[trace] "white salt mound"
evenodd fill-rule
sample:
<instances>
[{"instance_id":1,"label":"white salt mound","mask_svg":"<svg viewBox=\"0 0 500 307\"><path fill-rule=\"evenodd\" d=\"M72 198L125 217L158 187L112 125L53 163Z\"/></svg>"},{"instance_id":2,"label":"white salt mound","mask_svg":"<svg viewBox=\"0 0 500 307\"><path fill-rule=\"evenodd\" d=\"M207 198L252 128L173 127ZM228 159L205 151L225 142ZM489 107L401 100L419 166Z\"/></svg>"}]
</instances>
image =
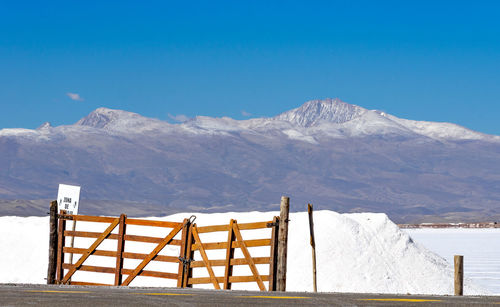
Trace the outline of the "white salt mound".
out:
<instances>
[{"instance_id":1,"label":"white salt mound","mask_svg":"<svg viewBox=\"0 0 500 307\"><path fill-rule=\"evenodd\" d=\"M315 211L314 216L316 240L318 291L329 292L397 293L426 294L453 294L453 268L444 259L413 242L409 235L402 231L383 214L364 213L354 214L340 214L330 211ZM0 217L0 246L4 246L0 258L0 283L45 283L48 254L48 217ZM290 213L287 276L287 291L312 291L312 277L311 248L309 242L309 227L307 213ZM240 223L271 220L279 212L260 212L232 213L202 214L196 213L197 218L196 222L199 226L227 224L232 217ZM138 277L133 281L132 286L175 286L175 282L156 278ZM112 282L113 275L81 272L84 279L102 282ZM464 293L467 295L486 294L484 290L465 279ZM151 245L126 244L126 251L147 253L155 247ZM114 266L113 258L95 256L90 265ZM228 237L222 233L206 234L202 238L203 242L225 241ZM254 290L258 289L255 283L233 283L233 289L243 289ZM183 213L154 219L181 221L192 213ZM268 256L268 249L250 248L253 257ZM239 275L250 275L248 267L235 266L235 273ZM223 259L226 251L210 251L212 259ZM88 239L77 239L74 246L89 247ZM262 238L262 232L253 235L243 233L244 239ZM264 275L268 274L268 265L258 265L259 272ZM99 248L113 250L113 245L109 243ZM135 234L158 236L158 233L136 233ZM86 230L98 231L102 229L86 228ZM212 285L203 285L204 288L212 288ZM203 272L197 276L209 276ZM77 230L82 226L78 223ZM216 275L222 275L216 271Z\"/></svg>"}]
</instances>

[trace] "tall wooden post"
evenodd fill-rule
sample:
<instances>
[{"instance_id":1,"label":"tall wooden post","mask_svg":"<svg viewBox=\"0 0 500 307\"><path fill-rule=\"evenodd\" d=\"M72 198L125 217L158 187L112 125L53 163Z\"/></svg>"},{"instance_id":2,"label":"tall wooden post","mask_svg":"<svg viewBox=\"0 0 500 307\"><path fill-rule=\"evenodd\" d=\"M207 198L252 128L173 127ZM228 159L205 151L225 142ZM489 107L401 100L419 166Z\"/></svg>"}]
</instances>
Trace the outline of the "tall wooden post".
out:
<instances>
[{"instance_id":1,"label":"tall wooden post","mask_svg":"<svg viewBox=\"0 0 500 307\"><path fill-rule=\"evenodd\" d=\"M181 235L181 243L179 259L178 274L177 287L179 288L184 287L184 275L186 272L185 270L187 255L186 256L187 250L187 242L190 226L191 228L190 221L190 220L185 218L183 222L183 227Z\"/></svg>"},{"instance_id":2,"label":"tall wooden post","mask_svg":"<svg viewBox=\"0 0 500 307\"><path fill-rule=\"evenodd\" d=\"M50 204L50 214L49 225L50 229L49 234L49 255L47 277L47 284L54 284L55 282L57 263L57 247L58 243L57 236L57 210L58 208L57 201L52 201Z\"/></svg>"},{"instance_id":3,"label":"tall wooden post","mask_svg":"<svg viewBox=\"0 0 500 307\"><path fill-rule=\"evenodd\" d=\"M278 241L279 221L279 217L275 216L273 219L272 228L270 255L269 272L269 282L268 291L276 291L277 268Z\"/></svg>"},{"instance_id":4,"label":"tall wooden post","mask_svg":"<svg viewBox=\"0 0 500 307\"><path fill-rule=\"evenodd\" d=\"M317 286L316 265L316 261L315 240L314 234L313 213L313 208L311 204L308 204L308 214L309 218L310 234L310 242L312 249L312 266L313 272L313 288L314 292L317 292Z\"/></svg>"},{"instance_id":5,"label":"tall wooden post","mask_svg":"<svg viewBox=\"0 0 500 307\"><path fill-rule=\"evenodd\" d=\"M64 251L63 251L65 243L65 238L64 234L66 226L66 220L62 218L58 218L58 231L57 238L58 242L57 249L57 268L56 277L57 283L61 283L63 279L64 275L64 271L63 267L64 261ZM66 214L66 210L61 210L61 214Z\"/></svg>"},{"instance_id":6,"label":"tall wooden post","mask_svg":"<svg viewBox=\"0 0 500 307\"><path fill-rule=\"evenodd\" d=\"M126 220L126 215L121 213L119 223L119 227L117 243L116 268L115 269L115 280L114 285L119 287L122 283L123 256L123 254L125 247Z\"/></svg>"},{"instance_id":7,"label":"tall wooden post","mask_svg":"<svg viewBox=\"0 0 500 307\"><path fill-rule=\"evenodd\" d=\"M195 242L196 243L193 237L192 231L196 224L191 223L188 228L187 242L186 247L185 258L186 264L184 265L184 269L182 287L185 288L192 288L192 284L189 283L189 280L192 276L192 268L190 264L191 260L194 259L194 251L192 250L192 246Z\"/></svg>"},{"instance_id":8,"label":"tall wooden post","mask_svg":"<svg viewBox=\"0 0 500 307\"><path fill-rule=\"evenodd\" d=\"M278 250L277 273L277 291L286 291L286 281L287 259L287 249L288 233L289 211L289 198L283 195L281 199L280 210L279 232L278 243Z\"/></svg>"},{"instance_id":9,"label":"tall wooden post","mask_svg":"<svg viewBox=\"0 0 500 307\"><path fill-rule=\"evenodd\" d=\"M455 255L454 258L454 265L455 269L454 280L454 285L455 295L458 296L462 296L463 294L463 256L461 255Z\"/></svg>"},{"instance_id":10,"label":"tall wooden post","mask_svg":"<svg viewBox=\"0 0 500 307\"><path fill-rule=\"evenodd\" d=\"M234 250L233 246L232 246L235 239L235 235L233 229L233 227L234 223L238 223L235 220L231 219L230 222L229 226L227 243L226 250L225 269L224 282L223 289L227 290L231 290L231 286L230 277L232 276L233 266L230 261L234 258Z\"/></svg>"}]
</instances>

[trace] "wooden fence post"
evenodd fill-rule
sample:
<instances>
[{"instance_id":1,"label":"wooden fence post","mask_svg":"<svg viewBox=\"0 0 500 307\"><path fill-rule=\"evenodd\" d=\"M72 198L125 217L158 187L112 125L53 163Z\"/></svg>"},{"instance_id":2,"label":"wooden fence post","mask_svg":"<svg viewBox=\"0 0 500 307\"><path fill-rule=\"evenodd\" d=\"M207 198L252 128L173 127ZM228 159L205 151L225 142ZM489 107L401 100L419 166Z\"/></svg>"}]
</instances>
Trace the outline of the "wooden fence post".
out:
<instances>
[{"instance_id":1,"label":"wooden fence post","mask_svg":"<svg viewBox=\"0 0 500 307\"><path fill-rule=\"evenodd\" d=\"M461 255L455 255L454 258L454 265L455 269L454 280L454 284L455 296L462 296L463 294L463 256Z\"/></svg>"},{"instance_id":2,"label":"wooden fence post","mask_svg":"<svg viewBox=\"0 0 500 307\"><path fill-rule=\"evenodd\" d=\"M311 204L308 204L309 225L310 227L310 244L312 248L312 259L313 279L313 288L314 292L317 292L317 286L316 265L316 259L315 240L314 233L313 212L313 208Z\"/></svg>"},{"instance_id":3,"label":"wooden fence post","mask_svg":"<svg viewBox=\"0 0 500 307\"><path fill-rule=\"evenodd\" d=\"M64 271L63 267L64 261L64 254L63 250L65 243L65 238L64 233L66 226L66 220L58 217L58 231L57 238L58 242L57 249L57 270L56 279L58 284L62 282L64 275ZM61 210L61 214L65 214L66 212L65 210Z\"/></svg>"},{"instance_id":4,"label":"wooden fence post","mask_svg":"<svg viewBox=\"0 0 500 307\"><path fill-rule=\"evenodd\" d=\"M57 210L58 208L57 201L52 201L50 204L50 215L49 224L50 228L49 235L49 255L47 277L47 284L54 284L55 282L57 263L57 247L58 243L57 236Z\"/></svg>"},{"instance_id":5,"label":"wooden fence post","mask_svg":"<svg viewBox=\"0 0 500 307\"><path fill-rule=\"evenodd\" d=\"M286 281L287 259L287 243L288 239L289 205L289 198L283 195L281 199L280 210L279 232L278 245L277 273L277 291L286 291Z\"/></svg>"},{"instance_id":6,"label":"wooden fence post","mask_svg":"<svg viewBox=\"0 0 500 307\"><path fill-rule=\"evenodd\" d=\"M187 236L187 240L185 252L185 259L186 263L184 266L183 278L182 285L183 288L192 288L192 284L189 283L189 278L193 277L192 276L192 273L191 260L194 259L194 251L192 250L192 246L195 242L192 232L194 226L195 228L196 224L190 223L188 229Z\"/></svg>"},{"instance_id":7,"label":"wooden fence post","mask_svg":"<svg viewBox=\"0 0 500 307\"><path fill-rule=\"evenodd\" d=\"M178 277L177 283L177 287L180 288L184 287L184 278L185 270L187 255L186 256L187 248L187 240L189 232L190 224L190 220L185 218L183 222L183 227L181 235L181 242L179 258Z\"/></svg>"},{"instance_id":8,"label":"wooden fence post","mask_svg":"<svg viewBox=\"0 0 500 307\"><path fill-rule=\"evenodd\" d=\"M277 268L278 241L279 221L279 217L275 216L272 223L272 230L270 250L270 254L269 275L269 282L268 291L276 291Z\"/></svg>"},{"instance_id":9,"label":"wooden fence post","mask_svg":"<svg viewBox=\"0 0 500 307\"><path fill-rule=\"evenodd\" d=\"M117 247L115 279L114 285L119 287L122 283L123 256L123 254L125 247L126 220L127 216L125 214L121 214L120 216L119 225L118 237L117 241L118 241Z\"/></svg>"},{"instance_id":10,"label":"wooden fence post","mask_svg":"<svg viewBox=\"0 0 500 307\"><path fill-rule=\"evenodd\" d=\"M227 290L231 290L231 286L230 277L232 276L233 266L230 261L234 258L234 249L232 245L235 239L235 235L233 229L233 225L237 222L233 219L231 219L230 222L228 232L228 236L226 250L225 268L224 281L223 289Z\"/></svg>"}]
</instances>

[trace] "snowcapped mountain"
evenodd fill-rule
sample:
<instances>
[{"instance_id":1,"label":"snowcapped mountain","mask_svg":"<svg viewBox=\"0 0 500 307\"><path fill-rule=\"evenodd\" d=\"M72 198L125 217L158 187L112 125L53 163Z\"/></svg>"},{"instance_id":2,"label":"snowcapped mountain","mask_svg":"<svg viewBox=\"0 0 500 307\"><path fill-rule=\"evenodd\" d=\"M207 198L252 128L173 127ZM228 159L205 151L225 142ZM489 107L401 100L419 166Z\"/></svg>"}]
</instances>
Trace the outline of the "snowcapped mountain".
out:
<instances>
[{"instance_id":1,"label":"snowcapped mountain","mask_svg":"<svg viewBox=\"0 0 500 307\"><path fill-rule=\"evenodd\" d=\"M325 136L343 138L377 135L382 135L425 137L436 139L500 141L500 136L482 134L454 124L406 120L375 110L368 110L361 107L343 102L339 98L334 99L316 100L307 102L300 107L280 114L271 118L260 118L245 120L235 120L227 117L215 118L199 116L180 124L172 124L156 119L144 117L138 114L130 112L105 108L99 108L94 111L71 126L52 127L49 123L45 123L35 130L23 129L0 129L0 134L5 136L12 135L41 136L47 137L47 134L68 131L75 131L84 127L88 127L97 129L104 133L125 134L141 134L146 132L167 133L216 134L226 135L230 132L248 132L261 134L281 132L293 139L300 140L297 136L302 136L303 141L316 142L314 137Z\"/></svg>"},{"instance_id":2,"label":"snowcapped mountain","mask_svg":"<svg viewBox=\"0 0 500 307\"><path fill-rule=\"evenodd\" d=\"M96 201L111 200L140 214L151 215L178 208L213 211L258 209L270 210L282 194L288 194L299 203L314 202L321 208L347 212L380 211L388 213L393 219L414 221L423 216L436 216L441 219L500 216L500 137L479 133L451 123L422 122L403 119L375 110L370 110L335 99L309 101L299 107L270 118L257 118L245 120L199 116L182 123L174 124L125 111L99 108L72 125L52 127L48 122L36 129L0 129L0 199L38 199L54 197L58 183L82 184L83 198ZM18 204L8 206L0 204L0 214L24 214ZM119 209L94 205L93 212L116 214Z\"/></svg>"},{"instance_id":3,"label":"snowcapped mountain","mask_svg":"<svg viewBox=\"0 0 500 307\"><path fill-rule=\"evenodd\" d=\"M340 124L348 122L359 117L368 110L343 102L337 98L338 99L315 100L307 102L300 107L283 113L273 118L275 119L290 122L302 127L307 127L316 126L320 123L323 122Z\"/></svg>"}]
</instances>

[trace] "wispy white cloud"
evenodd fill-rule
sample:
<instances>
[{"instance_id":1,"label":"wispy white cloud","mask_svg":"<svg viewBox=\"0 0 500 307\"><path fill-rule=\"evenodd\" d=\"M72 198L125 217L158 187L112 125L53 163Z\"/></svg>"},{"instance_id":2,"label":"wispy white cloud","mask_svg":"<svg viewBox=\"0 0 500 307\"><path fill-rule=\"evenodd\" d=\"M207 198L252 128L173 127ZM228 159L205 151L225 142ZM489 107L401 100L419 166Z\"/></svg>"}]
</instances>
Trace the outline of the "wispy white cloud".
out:
<instances>
[{"instance_id":1,"label":"wispy white cloud","mask_svg":"<svg viewBox=\"0 0 500 307\"><path fill-rule=\"evenodd\" d=\"M248 117L252 115L251 113L247 112L244 110L242 110L241 113L243 116Z\"/></svg>"},{"instance_id":2,"label":"wispy white cloud","mask_svg":"<svg viewBox=\"0 0 500 307\"><path fill-rule=\"evenodd\" d=\"M184 122L189 120L190 118L187 116L182 114L176 115L168 114L168 117L173 120L177 122Z\"/></svg>"},{"instance_id":3,"label":"wispy white cloud","mask_svg":"<svg viewBox=\"0 0 500 307\"><path fill-rule=\"evenodd\" d=\"M75 93L68 92L68 93L65 94L72 100L77 101L84 101L84 100L79 94Z\"/></svg>"}]
</instances>

